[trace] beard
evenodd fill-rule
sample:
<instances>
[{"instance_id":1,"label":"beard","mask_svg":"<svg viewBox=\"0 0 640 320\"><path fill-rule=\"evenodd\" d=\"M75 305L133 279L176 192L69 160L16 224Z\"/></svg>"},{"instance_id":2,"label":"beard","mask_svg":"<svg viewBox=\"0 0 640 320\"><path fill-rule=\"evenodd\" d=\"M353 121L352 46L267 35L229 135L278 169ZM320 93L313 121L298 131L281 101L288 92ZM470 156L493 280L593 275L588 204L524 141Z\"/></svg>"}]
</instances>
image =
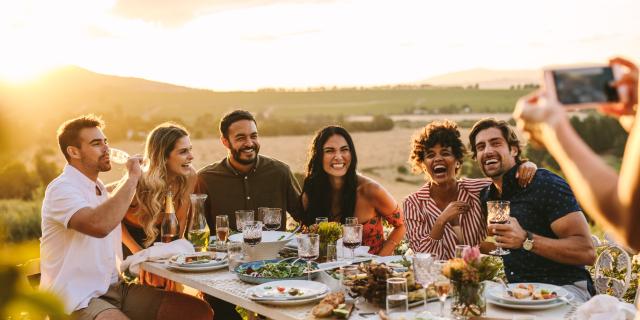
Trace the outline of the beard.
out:
<instances>
[{"instance_id":1,"label":"beard","mask_svg":"<svg viewBox=\"0 0 640 320\"><path fill-rule=\"evenodd\" d=\"M252 164L256 162L260 147L260 146L256 144L255 143L253 147L246 148L234 149L232 146L230 149L231 154L234 160L244 165L248 165ZM252 150L256 153L255 154L254 156L248 159L244 158L242 158L242 152L247 150Z\"/></svg>"}]
</instances>

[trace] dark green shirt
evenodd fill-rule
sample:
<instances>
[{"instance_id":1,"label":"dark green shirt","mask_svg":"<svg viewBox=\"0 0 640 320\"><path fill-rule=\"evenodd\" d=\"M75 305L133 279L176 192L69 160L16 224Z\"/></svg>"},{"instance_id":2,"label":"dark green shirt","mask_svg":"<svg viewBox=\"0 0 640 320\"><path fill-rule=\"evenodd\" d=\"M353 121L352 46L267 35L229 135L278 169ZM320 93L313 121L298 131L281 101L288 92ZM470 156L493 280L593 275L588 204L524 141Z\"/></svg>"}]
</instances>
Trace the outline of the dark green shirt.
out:
<instances>
[{"instance_id":1,"label":"dark green shirt","mask_svg":"<svg viewBox=\"0 0 640 320\"><path fill-rule=\"evenodd\" d=\"M281 208L283 213L280 230L285 230L287 212L298 221L301 214L300 187L288 165L280 161L259 154L254 168L245 174L233 169L227 158L202 168L198 173L198 182L196 188L196 193L203 193L208 195L205 204L205 215L210 228L215 231L215 215L229 215L229 223L232 230L237 230L235 216L235 210L254 210L254 217L258 217L257 207Z\"/></svg>"}]
</instances>

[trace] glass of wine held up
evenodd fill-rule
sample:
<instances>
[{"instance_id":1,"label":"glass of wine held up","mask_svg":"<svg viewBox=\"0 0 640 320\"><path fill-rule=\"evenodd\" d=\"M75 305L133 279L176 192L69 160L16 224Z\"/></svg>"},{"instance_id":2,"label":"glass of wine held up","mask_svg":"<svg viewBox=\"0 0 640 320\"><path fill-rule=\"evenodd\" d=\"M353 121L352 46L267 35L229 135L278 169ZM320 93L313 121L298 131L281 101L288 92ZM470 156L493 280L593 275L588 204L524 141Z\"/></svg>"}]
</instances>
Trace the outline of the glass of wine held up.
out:
<instances>
[{"instance_id":1,"label":"glass of wine held up","mask_svg":"<svg viewBox=\"0 0 640 320\"><path fill-rule=\"evenodd\" d=\"M355 259L355 249L361 245L362 241L362 232L363 228L362 224L351 224L347 225L343 225L343 236L342 240L343 242L343 246L351 250L351 256L354 261Z\"/></svg>"},{"instance_id":2,"label":"glass of wine held up","mask_svg":"<svg viewBox=\"0 0 640 320\"><path fill-rule=\"evenodd\" d=\"M262 238L262 222L258 221L245 221L242 232L243 234L243 241L248 245L252 247L260 243Z\"/></svg>"},{"instance_id":3,"label":"glass of wine held up","mask_svg":"<svg viewBox=\"0 0 640 320\"><path fill-rule=\"evenodd\" d=\"M319 257L319 248L320 238L318 234L302 234L297 237L298 247L298 257L303 260L307 261L307 270L308 280L311 280L311 262Z\"/></svg>"},{"instance_id":4,"label":"glass of wine held up","mask_svg":"<svg viewBox=\"0 0 640 320\"><path fill-rule=\"evenodd\" d=\"M510 201L487 201L487 220L489 225L494 224L503 224L508 223L510 216ZM510 250L506 250L497 245L496 244L496 249L489 252L490 254L500 256L509 254ZM491 229L488 233L492 234Z\"/></svg>"}]
</instances>

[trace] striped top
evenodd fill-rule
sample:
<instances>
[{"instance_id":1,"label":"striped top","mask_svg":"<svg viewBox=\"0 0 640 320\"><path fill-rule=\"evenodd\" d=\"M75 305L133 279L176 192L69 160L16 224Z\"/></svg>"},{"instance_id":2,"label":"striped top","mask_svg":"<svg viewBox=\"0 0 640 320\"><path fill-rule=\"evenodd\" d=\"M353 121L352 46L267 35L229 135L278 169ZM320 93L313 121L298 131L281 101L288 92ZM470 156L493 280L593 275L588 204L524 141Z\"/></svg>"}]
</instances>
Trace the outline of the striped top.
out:
<instances>
[{"instance_id":1,"label":"striped top","mask_svg":"<svg viewBox=\"0 0 640 320\"><path fill-rule=\"evenodd\" d=\"M483 213L479 195L483 188L491 184L491 179L463 179L458 180L458 193L457 200L467 202L471 207L469 213L461 215L460 225L462 230L463 239L457 239L454 229L450 224L446 224L443 234L442 239L437 240L430 237L431 229L442 212L430 196L430 182L426 183L416 192L408 196L403 202L403 209L408 239L411 249L415 252L425 252L437 255L439 259L448 259L453 258L456 244L478 245L486 238L486 221Z\"/></svg>"}]
</instances>

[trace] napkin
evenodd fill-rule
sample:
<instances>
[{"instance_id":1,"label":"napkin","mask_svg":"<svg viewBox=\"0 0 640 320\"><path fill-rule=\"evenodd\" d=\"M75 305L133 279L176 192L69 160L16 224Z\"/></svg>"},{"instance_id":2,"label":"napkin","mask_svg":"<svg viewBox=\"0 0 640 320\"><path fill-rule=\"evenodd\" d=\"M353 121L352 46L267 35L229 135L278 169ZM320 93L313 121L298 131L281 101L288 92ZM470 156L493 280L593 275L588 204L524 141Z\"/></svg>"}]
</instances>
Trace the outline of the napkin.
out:
<instances>
[{"instance_id":1,"label":"napkin","mask_svg":"<svg viewBox=\"0 0 640 320\"><path fill-rule=\"evenodd\" d=\"M336 241L336 250L337 258L343 258L351 255L350 249L344 248L344 247L342 243L342 238L341 238ZM368 252L370 248L369 246L361 246L356 248L354 252L356 257L368 257L372 255L368 253Z\"/></svg>"},{"instance_id":2,"label":"napkin","mask_svg":"<svg viewBox=\"0 0 640 320\"><path fill-rule=\"evenodd\" d=\"M134 275L138 275L140 270L140 263L147 261L153 261L170 258L175 255L180 254L186 254L195 252L192 244L188 241L184 239L179 239L168 243L157 242L152 246L127 257L123 262L121 266L121 270L126 271L127 269Z\"/></svg>"},{"instance_id":3,"label":"napkin","mask_svg":"<svg viewBox=\"0 0 640 320\"><path fill-rule=\"evenodd\" d=\"M628 303L622 302L615 297L603 294L595 296L579 307L576 311L576 317L580 320L633 320L636 310L634 306Z\"/></svg>"}]
</instances>

